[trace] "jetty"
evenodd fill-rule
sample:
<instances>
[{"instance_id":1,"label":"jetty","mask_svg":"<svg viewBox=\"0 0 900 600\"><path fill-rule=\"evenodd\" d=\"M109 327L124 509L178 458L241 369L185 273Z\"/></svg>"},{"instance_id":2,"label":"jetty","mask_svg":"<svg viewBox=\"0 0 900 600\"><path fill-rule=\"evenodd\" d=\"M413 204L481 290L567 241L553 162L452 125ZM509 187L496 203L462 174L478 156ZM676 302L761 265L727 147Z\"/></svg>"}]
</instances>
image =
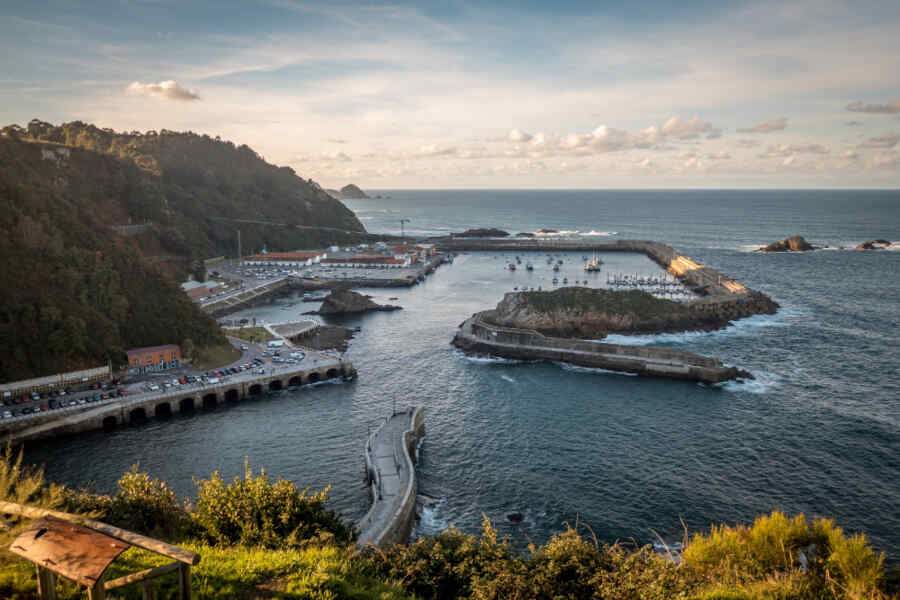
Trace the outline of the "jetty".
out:
<instances>
[{"instance_id":1,"label":"jetty","mask_svg":"<svg viewBox=\"0 0 900 600\"><path fill-rule=\"evenodd\" d=\"M357 525L359 532L357 543L360 547L373 545L378 547L405 542L409 539L414 522L417 487L415 465L417 444L424 434L424 409L420 407L411 407L405 411L393 414L385 419L366 441L365 453L366 473L373 504Z\"/></svg>"},{"instance_id":2,"label":"jetty","mask_svg":"<svg viewBox=\"0 0 900 600\"><path fill-rule=\"evenodd\" d=\"M724 365L720 360L687 352L658 347L640 347L545 336L536 331L524 329L500 327L484 320L481 313L477 313L463 323L453 339L452 344L469 353L482 354L527 361L537 360L566 363L584 367L630 373L641 376L662 377L714 384L749 376L745 371Z\"/></svg>"}]
</instances>

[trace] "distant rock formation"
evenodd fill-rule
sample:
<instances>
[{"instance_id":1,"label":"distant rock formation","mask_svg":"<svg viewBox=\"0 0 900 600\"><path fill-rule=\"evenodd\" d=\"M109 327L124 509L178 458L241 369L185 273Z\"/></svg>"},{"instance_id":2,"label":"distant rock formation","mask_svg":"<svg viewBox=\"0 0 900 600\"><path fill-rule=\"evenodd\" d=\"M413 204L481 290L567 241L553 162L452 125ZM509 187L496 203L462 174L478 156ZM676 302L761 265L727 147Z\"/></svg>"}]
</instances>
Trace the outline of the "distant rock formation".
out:
<instances>
[{"instance_id":1,"label":"distant rock formation","mask_svg":"<svg viewBox=\"0 0 900 600\"><path fill-rule=\"evenodd\" d=\"M468 238L489 238L506 237L510 236L509 232L496 228L472 228L459 233L452 234L453 237Z\"/></svg>"},{"instance_id":2,"label":"distant rock formation","mask_svg":"<svg viewBox=\"0 0 900 600\"><path fill-rule=\"evenodd\" d=\"M856 246L855 250L882 250L887 248L891 246L892 242L882 239L877 239L864 242Z\"/></svg>"},{"instance_id":3,"label":"distant rock formation","mask_svg":"<svg viewBox=\"0 0 900 600\"><path fill-rule=\"evenodd\" d=\"M546 228L542 228L537 230L538 235L539 234L558 234L559 230L558 229Z\"/></svg>"},{"instance_id":4,"label":"distant rock formation","mask_svg":"<svg viewBox=\"0 0 900 600\"><path fill-rule=\"evenodd\" d=\"M341 188L340 192L341 198L350 199L368 199L369 197L364 191L357 186L353 184L349 184Z\"/></svg>"},{"instance_id":5,"label":"distant rock formation","mask_svg":"<svg viewBox=\"0 0 900 600\"><path fill-rule=\"evenodd\" d=\"M320 308L315 314L326 315L332 315L355 314L377 311L390 311L399 310L403 307L391 305L380 305L371 300L371 297L348 290L339 289L331 292L324 300Z\"/></svg>"},{"instance_id":6,"label":"distant rock formation","mask_svg":"<svg viewBox=\"0 0 900 600\"><path fill-rule=\"evenodd\" d=\"M799 252L817 249L818 248L808 243L802 236L795 235L770 244L760 249L761 252Z\"/></svg>"},{"instance_id":7,"label":"distant rock formation","mask_svg":"<svg viewBox=\"0 0 900 600\"><path fill-rule=\"evenodd\" d=\"M515 237L522 238L532 238L536 237L534 233L528 232L520 232L515 235Z\"/></svg>"},{"instance_id":8,"label":"distant rock formation","mask_svg":"<svg viewBox=\"0 0 900 600\"><path fill-rule=\"evenodd\" d=\"M602 289L567 287L552 291L507 293L494 310L483 313L485 320L499 326L534 330L549 336L589 339L601 339L611 333L630 334L642 334L713 330L727 326L732 320L756 314L773 314L779 306L764 294L753 292L715 303L704 303L696 305L657 298L643 291L614 291Z\"/></svg>"}]
</instances>

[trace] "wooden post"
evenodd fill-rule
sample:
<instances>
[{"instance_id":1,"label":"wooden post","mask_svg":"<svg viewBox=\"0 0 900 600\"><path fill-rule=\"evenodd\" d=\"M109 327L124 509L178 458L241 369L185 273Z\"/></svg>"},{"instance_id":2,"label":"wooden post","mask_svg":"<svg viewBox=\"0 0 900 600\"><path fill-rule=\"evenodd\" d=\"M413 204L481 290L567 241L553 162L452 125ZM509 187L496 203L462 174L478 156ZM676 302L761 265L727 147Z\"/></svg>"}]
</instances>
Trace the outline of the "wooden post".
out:
<instances>
[{"instance_id":1,"label":"wooden post","mask_svg":"<svg viewBox=\"0 0 900 600\"><path fill-rule=\"evenodd\" d=\"M105 600L106 596L103 577L92 586L93 587L88 588L87 593L88 600Z\"/></svg>"},{"instance_id":2,"label":"wooden post","mask_svg":"<svg viewBox=\"0 0 900 600\"><path fill-rule=\"evenodd\" d=\"M55 575L50 571L42 567L36 566L37 574L38 595L41 600L56 600Z\"/></svg>"},{"instance_id":3,"label":"wooden post","mask_svg":"<svg viewBox=\"0 0 900 600\"><path fill-rule=\"evenodd\" d=\"M190 566L186 564L182 563L179 569L179 587L181 600L191 600L191 583Z\"/></svg>"}]
</instances>

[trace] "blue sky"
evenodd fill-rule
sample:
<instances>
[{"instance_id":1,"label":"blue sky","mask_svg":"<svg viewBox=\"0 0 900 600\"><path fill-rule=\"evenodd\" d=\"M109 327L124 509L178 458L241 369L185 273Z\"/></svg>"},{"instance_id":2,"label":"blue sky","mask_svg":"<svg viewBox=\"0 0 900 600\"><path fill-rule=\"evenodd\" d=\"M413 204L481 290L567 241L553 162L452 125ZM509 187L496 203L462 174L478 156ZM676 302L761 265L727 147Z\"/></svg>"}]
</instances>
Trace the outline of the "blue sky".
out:
<instances>
[{"instance_id":1,"label":"blue sky","mask_svg":"<svg viewBox=\"0 0 900 600\"><path fill-rule=\"evenodd\" d=\"M370 187L896 187L900 184L900 2L882 2L608 2L302 2L297 0L68 2L0 3L0 122L23 124L33 118L58 122L78 119L121 130L171 129L204 132L252 146L270 160L333 187L351 181Z\"/></svg>"}]
</instances>

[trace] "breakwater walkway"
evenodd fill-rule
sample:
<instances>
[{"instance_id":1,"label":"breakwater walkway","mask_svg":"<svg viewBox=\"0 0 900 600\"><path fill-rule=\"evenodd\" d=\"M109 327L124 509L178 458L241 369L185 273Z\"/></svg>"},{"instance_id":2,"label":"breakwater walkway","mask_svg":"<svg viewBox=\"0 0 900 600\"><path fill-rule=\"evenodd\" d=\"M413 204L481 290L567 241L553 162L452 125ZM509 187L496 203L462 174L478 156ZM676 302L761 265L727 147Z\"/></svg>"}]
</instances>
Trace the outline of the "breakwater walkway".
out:
<instances>
[{"instance_id":1,"label":"breakwater walkway","mask_svg":"<svg viewBox=\"0 0 900 600\"><path fill-rule=\"evenodd\" d=\"M466 352L490 355L521 360L540 360L567 363L584 367L631 373L642 376L664 377L713 384L748 376L746 372L725 365L717 359L666 348L619 345L545 336L537 331L502 327L487 323L479 312L464 322L453 339L453 344Z\"/></svg>"},{"instance_id":2,"label":"breakwater walkway","mask_svg":"<svg viewBox=\"0 0 900 600\"><path fill-rule=\"evenodd\" d=\"M407 411L396 413L385 419L377 429L367 439L365 451L366 471L372 497L372 507L356 525L359 531L358 546L382 546L405 542L411 534L415 513L417 486L415 467L416 446L424 433L424 410L420 407L410 407Z\"/></svg>"}]
</instances>

